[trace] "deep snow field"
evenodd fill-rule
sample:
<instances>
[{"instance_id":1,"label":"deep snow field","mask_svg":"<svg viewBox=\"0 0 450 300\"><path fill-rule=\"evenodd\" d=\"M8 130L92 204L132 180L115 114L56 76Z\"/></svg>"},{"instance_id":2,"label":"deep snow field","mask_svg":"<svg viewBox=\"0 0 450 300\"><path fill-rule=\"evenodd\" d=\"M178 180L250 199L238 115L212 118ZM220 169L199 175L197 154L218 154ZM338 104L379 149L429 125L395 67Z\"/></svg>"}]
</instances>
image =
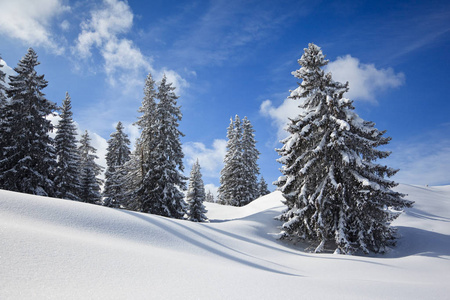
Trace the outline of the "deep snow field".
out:
<instances>
[{"instance_id":1,"label":"deep snow field","mask_svg":"<svg viewBox=\"0 0 450 300\"><path fill-rule=\"evenodd\" d=\"M400 235L397 246L386 255L352 256L307 253L302 245L290 245L275 239L281 223L272 219L283 210L279 191L260 198L245 207L229 207L206 203L210 223L196 223L65 200L33 196L0 190L0 299L242 299L450 299L450 186L430 187L400 185L397 190L408 195L407 199L415 201L414 207L405 211L394 223Z\"/></svg>"}]
</instances>

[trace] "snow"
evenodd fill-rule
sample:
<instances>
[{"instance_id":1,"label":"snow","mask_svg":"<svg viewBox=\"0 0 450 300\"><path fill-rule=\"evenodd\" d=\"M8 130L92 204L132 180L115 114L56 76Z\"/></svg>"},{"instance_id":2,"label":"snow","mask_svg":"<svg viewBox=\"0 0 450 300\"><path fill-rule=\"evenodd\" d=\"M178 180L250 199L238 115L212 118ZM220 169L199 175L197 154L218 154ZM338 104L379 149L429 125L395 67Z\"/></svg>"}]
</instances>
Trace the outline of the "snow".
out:
<instances>
[{"instance_id":1,"label":"snow","mask_svg":"<svg viewBox=\"0 0 450 300\"><path fill-rule=\"evenodd\" d=\"M281 222L273 220L284 208L281 193L275 192L258 199L244 207L231 207L205 202L210 223L197 223L93 205L79 202L28 195L0 190L0 299L202 299L401 299L446 299L450 293L450 186L432 187L401 185L395 190L409 195L407 199L415 201L415 206L405 211L394 223L400 236L397 247L384 255L348 256L333 254L314 254L306 252L303 244L291 245L274 238L280 231Z\"/></svg>"}]
</instances>

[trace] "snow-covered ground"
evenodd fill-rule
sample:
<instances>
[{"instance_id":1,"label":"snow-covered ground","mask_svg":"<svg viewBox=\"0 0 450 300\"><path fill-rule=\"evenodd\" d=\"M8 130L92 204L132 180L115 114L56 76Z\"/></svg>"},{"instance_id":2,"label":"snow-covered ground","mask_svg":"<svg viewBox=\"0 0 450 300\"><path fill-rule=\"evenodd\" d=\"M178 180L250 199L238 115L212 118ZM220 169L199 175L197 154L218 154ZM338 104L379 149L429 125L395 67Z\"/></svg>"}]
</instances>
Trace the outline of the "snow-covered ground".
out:
<instances>
[{"instance_id":1,"label":"snow-covered ground","mask_svg":"<svg viewBox=\"0 0 450 300\"><path fill-rule=\"evenodd\" d=\"M352 256L306 253L301 245L289 245L274 239L280 223L272 219L283 209L280 193L276 192L256 200L247 206L240 208L207 204L209 223L195 223L70 201L27 195L0 190L0 299L224 299L450 299L450 186L428 187L401 185L396 190L409 194L408 199L416 201L414 208L406 210L395 222L401 236L395 249L386 255Z\"/></svg>"}]
</instances>

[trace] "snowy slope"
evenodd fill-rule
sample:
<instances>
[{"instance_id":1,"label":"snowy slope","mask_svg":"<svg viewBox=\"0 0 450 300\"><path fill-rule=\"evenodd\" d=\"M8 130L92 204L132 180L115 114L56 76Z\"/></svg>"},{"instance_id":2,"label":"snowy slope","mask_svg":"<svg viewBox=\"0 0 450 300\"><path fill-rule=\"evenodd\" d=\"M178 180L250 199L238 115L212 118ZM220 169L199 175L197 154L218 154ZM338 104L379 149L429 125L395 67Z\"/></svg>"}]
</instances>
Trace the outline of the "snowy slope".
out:
<instances>
[{"instance_id":1,"label":"snowy slope","mask_svg":"<svg viewBox=\"0 0 450 300\"><path fill-rule=\"evenodd\" d=\"M387 255L367 256L346 256L327 254L311 254L300 251L303 247L284 244L274 238L280 224L272 219L283 209L278 191L263 197L242 208L228 207L207 203L208 215L212 222L200 224L70 201L27 195L0 190L0 299L93 299L294 299L449 299L450 293L450 187L425 187L402 185L397 190L409 194L408 199L416 201L415 207L405 212L395 223L401 235L397 247Z\"/></svg>"}]
</instances>

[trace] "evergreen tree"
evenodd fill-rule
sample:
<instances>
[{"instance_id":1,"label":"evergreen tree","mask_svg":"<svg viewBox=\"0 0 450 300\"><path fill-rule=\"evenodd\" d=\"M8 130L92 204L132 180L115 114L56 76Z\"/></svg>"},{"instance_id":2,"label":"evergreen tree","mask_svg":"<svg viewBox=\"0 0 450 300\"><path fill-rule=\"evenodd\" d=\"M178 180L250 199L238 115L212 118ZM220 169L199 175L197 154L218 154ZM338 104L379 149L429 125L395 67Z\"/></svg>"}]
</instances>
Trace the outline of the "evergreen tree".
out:
<instances>
[{"instance_id":1,"label":"evergreen tree","mask_svg":"<svg viewBox=\"0 0 450 300\"><path fill-rule=\"evenodd\" d=\"M167 83L166 75L164 75L158 89L157 98L159 101L156 106L154 118L148 125L148 132L152 134L147 143L141 133L141 140L144 156L149 157L144 166L145 175L143 179L142 186L138 191L138 200L141 205L141 211L174 218L183 218L186 211L186 204L184 201L184 196L181 191L185 189L185 182L186 178L182 175L183 168L183 164L182 160L184 156L181 145L180 138L183 134L178 130L179 122L182 117L180 107L176 106L178 98L173 91L175 89L171 83ZM147 145L151 145L147 149Z\"/></svg>"},{"instance_id":2,"label":"evergreen tree","mask_svg":"<svg viewBox=\"0 0 450 300\"><path fill-rule=\"evenodd\" d=\"M48 85L43 75L37 75L35 68L39 64L35 51L30 47L27 53L19 62L15 70L17 76L9 76L10 81L7 95L10 99L3 108L3 113L0 134L2 141L0 153L0 188L15 191L39 195L55 196L54 175L56 164L56 157L53 145L54 141L48 134L53 128L51 122L45 118L56 110L56 104L47 100L41 91Z\"/></svg>"},{"instance_id":3,"label":"evergreen tree","mask_svg":"<svg viewBox=\"0 0 450 300\"><path fill-rule=\"evenodd\" d=\"M224 167L221 171L220 186L218 190L219 196L219 203L222 204L237 206L243 206L254 200L258 196L257 181L257 174L259 174L259 168L257 164L257 160L259 156L259 152L256 148L256 142L254 138L254 131L250 122L246 117L241 121L237 114L235 120L231 119L230 124L227 130L227 152L224 159Z\"/></svg>"},{"instance_id":4,"label":"evergreen tree","mask_svg":"<svg viewBox=\"0 0 450 300\"><path fill-rule=\"evenodd\" d=\"M5 81L6 75L1 68L4 66L1 63L0 65L0 123L2 119L1 115L3 110L4 105L5 107L7 102L6 94L6 90ZM0 60L2 60L1 56L0 55Z\"/></svg>"},{"instance_id":5,"label":"evergreen tree","mask_svg":"<svg viewBox=\"0 0 450 300\"><path fill-rule=\"evenodd\" d=\"M138 192L142 189L143 185L143 181L144 175L142 165L142 155L143 153L140 149L141 145L138 138L138 140L136 143L135 150L131 153L130 158L124 165L122 169L124 175L123 179L124 193L124 200L121 204L126 208L130 210L139 211L141 210L141 205L139 196Z\"/></svg>"},{"instance_id":6,"label":"evergreen tree","mask_svg":"<svg viewBox=\"0 0 450 300\"><path fill-rule=\"evenodd\" d=\"M244 179L245 170L243 162L241 141L242 137L242 131L241 120L237 114L234 121L230 118L230 124L227 130L227 152L224 159L224 167L221 171L220 182L220 186L218 190L219 196L219 203L221 204L237 206L242 206L246 199L244 198L245 192L245 177Z\"/></svg>"},{"instance_id":7,"label":"evergreen tree","mask_svg":"<svg viewBox=\"0 0 450 300\"><path fill-rule=\"evenodd\" d=\"M258 197L261 197L265 195L270 194L270 189L269 191L268 186L263 177L261 175L260 181L258 183Z\"/></svg>"},{"instance_id":8,"label":"evergreen tree","mask_svg":"<svg viewBox=\"0 0 450 300\"><path fill-rule=\"evenodd\" d=\"M126 206L130 209L141 211L144 209L144 204L150 201L149 196L151 191L151 187L144 184L144 176L149 172L149 167L154 159L152 156L152 150L155 146L155 136L153 132L157 121L156 116L156 97L157 93L154 88L155 83L150 72L146 79L144 90L144 97L141 106L138 110L142 114L134 125L137 125L141 131L140 138L137 140L134 152L129 161L125 164L126 174L125 181L127 192L128 202Z\"/></svg>"},{"instance_id":9,"label":"evergreen tree","mask_svg":"<svg viewBox=\"0 0 450 300\"><path fill-rule=\"evenodd\" d=\"M204 206L203 202L205 201L205 190L201 172L200 171L200 165L198 160L194 164L191 171L190 175L189 184L186 197L187 202L189 206L188 215L188 220L195 222L203 222L207 220L207 218L205 214L207 211Z\"/></svg>"},{"instance_id":10,"label":"evergreen tree","mask_svg":"<svg viewBox=\"0 0 450 300\"><path fill-rule=\"evenodd\" d=\"M242 124L243 131L242 138L242 156L244 169L244 173L243 178L245 178L245 193L242 200L242 205L246 205L255 199L259 197L258 186L258 180L257 176L259 173L259 167L257 161L259 157L259 152L256 148L256 141L254 135L255 130L254 129L247 117L244 117Z\"/></svg>"},{"instance_id":11,"label":"evergreen tree","mask_svg":"<svg viewBox=\"0 0 450 300\"><path fill-rule=\"evenodd\" d=\"M91 138L89 136L87 131L81 136L80 145L78 149L80 157L80 167L79 172L80 176L81 188L80 201L88 203L100 203L101 201L100 187L102 183L102 180L96 177L102 173L102 167L98 165L94 160L99 158L95 155L96 149L90 145Z\"/></svg>"},{"instance_id":12,"label":"evergreen tree","mask_svg":"<svg viewBox=\"0 0 450 300\"><path fill-rule=\"evenodd\" d=\"M55 139L55 144L57 159L57 166L55 179L56 191L56 196L60 198L74 200L79 200L80 190L81 186L79 178L79 169L80 159L76 144L77 142L76 136L77 134L76 127L72 118L71 103L71 99L67 91L66 96L62 104L60 111L60 119L56 127L57 131Z\"/></svg>"},{"instance_id":13,"label":"evergreen tree","mask_svg":"<svg viewBox=\"0 0 450 300\"><path fill-rule=\"evenodd\" d=\"M215 201L214 196L210 190L209 189L206 195L205 200L206 202L215 203Z\"/></svg>"},{"instance_id":14,"label":"evergreen tree","mask_svg":"<svg viewBox=\"0 0 450 300\"><path fill-rule=\"evenodd\" d=\"M342 97L348 89L348 85L332 81L331 73L325 74L322 69L327 63L320 48L313 44L309 44L299 61L301 68L291 74L302 80L297 89L291 92L291 99L302 99L299 107L303 110L298 117L290 120L287 130L291 135L283 141L283 147L277 150L281 157L277 160L283 164L282 175L276 183L284 196L287 209L279 218L284 222L281 238L291 238L298 237L318 244L315 251L322 252L327 241L335 242L337 253L350 254L360 250L364 252L383 252L394 238L394 231L389 225L398 215L388 208L400 209L413 203L402 199L403 195L391 190L397 184L386 179L399 171L376 163L375 160L387 157L391 152L377 150L377 146L386 145L390 141L390 137L383 137L384 131L376 130L374 123L362 120L354 111L351 100Z\"/></svg>"},{"instance_id":15,"label":"evergreen tree","mask_svg":"<svg viewBox=\"0 0 450 300\"><path fill-rule=\"evenodd\" d=\"M118 122L115 132L110 135L111 138L108 141L108 145L106 157L107 168L105 174L105 183L103 195L105 197L104 201L104 205L118 208L125 200L125 192L124 179L127 171L124 168L125 163L130 160L130 153L129 146L130 142L127 135L123 131L123 126L121 122Z\"/></svg>"}]
</instances>

